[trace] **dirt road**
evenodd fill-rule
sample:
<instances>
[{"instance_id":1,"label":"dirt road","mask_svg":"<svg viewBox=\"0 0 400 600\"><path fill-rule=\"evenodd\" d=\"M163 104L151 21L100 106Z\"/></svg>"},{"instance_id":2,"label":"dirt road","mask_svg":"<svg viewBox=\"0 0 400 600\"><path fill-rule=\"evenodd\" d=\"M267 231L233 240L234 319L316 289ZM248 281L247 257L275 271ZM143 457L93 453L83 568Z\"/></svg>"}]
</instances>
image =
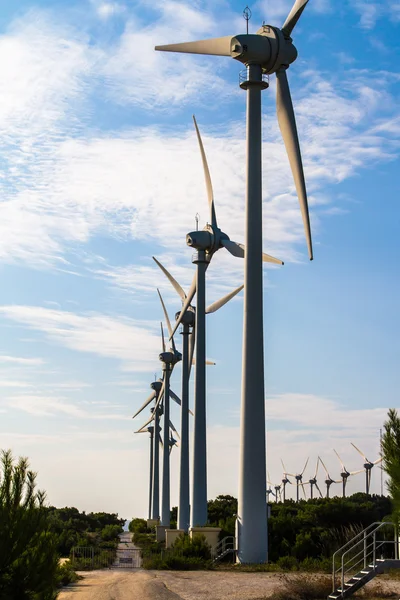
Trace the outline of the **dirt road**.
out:
<instances>
[{"instance_id":1,"label":"dirt road","mask_svg":"<svg viewBox=\"0 0 400 600\"><path fill-rule=\"evenodd\" d=\"M122 572L122 570L96 571L84 574L84 579L77 584L66 589L59 595L59 600L253 600L267 597L282 587L282 575L271 573L247 573L217 572L208 571L204 572L184 572L144 571L139 569L135 571ZM377 586L377 598L382 597L378 590L396 592L399 598L400 586L399 580L394 582L378 578L376 584L367 584L371 586Z\"/></svg>"},{"instance_id":2,"label":"dirt road","mask_svg":"<svg viewBox=\"0 0 400 600\"><path fill-rule=\"evenodd\" d=\"M84 579L77 584L66 589L59 595L59 600L224 600L228 599L247 600L258 598L271 593L279 587L279 576L275 574L264 574L201 572L179 572L145 571L140 570L127 572L112 571L96 571L88 573L83 573Z\"/></svg>"}]
</instances>

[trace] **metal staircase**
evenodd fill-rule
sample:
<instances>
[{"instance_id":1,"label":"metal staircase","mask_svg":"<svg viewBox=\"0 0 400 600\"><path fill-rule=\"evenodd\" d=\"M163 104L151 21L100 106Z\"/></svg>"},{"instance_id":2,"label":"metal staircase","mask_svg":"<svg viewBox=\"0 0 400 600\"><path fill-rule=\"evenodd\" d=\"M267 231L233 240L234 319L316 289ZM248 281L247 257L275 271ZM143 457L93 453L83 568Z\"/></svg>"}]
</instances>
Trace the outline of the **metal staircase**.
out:
<instances>
[{"instance_id":1,"label":"metal staircase","mask_svg":"<svg viewBox=\"0 0 400 600\"><path fill-rule=\"evenodd\" d=\"M396 524L389 522L381 522L372 524L357 535L333 554L332 582L332 593L328 596L328 600L337 600L348 598L376 576L389 569L400 568L400 562L398 554L398 547L399 543Z\"/></svg>"},{"instance_id":2,"label":"metal staircase","mask_svg":"<svg viewBox=\"0 0 400 600\"><path fill-rule=\"evenodd\" d=\"M225 536L212 550L212 558L214 563L219 561L226 556L230 554L236 555L236 538L233 536Z\"/></svg>"}]
</instances>

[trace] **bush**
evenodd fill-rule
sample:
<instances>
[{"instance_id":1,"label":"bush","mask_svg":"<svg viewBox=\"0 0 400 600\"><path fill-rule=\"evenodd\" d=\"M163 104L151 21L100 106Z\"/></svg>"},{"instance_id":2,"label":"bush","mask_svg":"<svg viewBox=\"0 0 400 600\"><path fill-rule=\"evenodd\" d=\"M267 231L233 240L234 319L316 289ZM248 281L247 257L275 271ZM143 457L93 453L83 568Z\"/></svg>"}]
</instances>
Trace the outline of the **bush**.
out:
<instances>
[{"instance_id":1,"label":"bush","mask_svg":"<svg viewBox=\"0 0 400 600\"><path fill-rule=\"evenodd\" d=\"M282 576L282 589L270 596L270 600L325 600L332 591L332 582L330 577L312 576L308 574L306 575L286 576Z\"/></svg>"},{"instance_id":2,"label":"bush","mask_svg":"<svg viewBox=\"0 0 400 600\"><path fill-rule=\"evenodd\" d=\"M177 554L180 554L185 557L199 558L205 560L211 560L211 546L208 544L204 535L195 535L192 539L186 534L180 534L177 538L172 546L172 550Z\"/></svg>"},{"instance_id":3,"label":"bush","mask_svg":"<svg viewBox=\"0 0 400 600\"><path fill-rule=\"evenodd\" d=\"M296 558L292 556L281 556L276 563L277 567L281 569L281 570L292 571L297 571L298 569L299 564Z\"/></svg>"},{"instance_id":4,"label":"bush","mask_svg":"<svg viewBox=\"0 0 400 600\"><path fill-rule=\"evenodd\" d=\"M68 585L68 584L77 582L81 578L75 571L72 566L69 562L65 562L64 564L60 565L57 571L57 587L61 588L62 587Z\"/></svg>"},{"instance_id":5,"label":"bush","mask_svg":"<svg viewBox=\"0 0 400 600\"><path fill-rule=\"evenodd\" d=\"M137 518L133 518L129 524L129 531L133 533L150 533L150 531L152 531L147 528L147 522L145 519Z\"/></svg>"}]
</instances>

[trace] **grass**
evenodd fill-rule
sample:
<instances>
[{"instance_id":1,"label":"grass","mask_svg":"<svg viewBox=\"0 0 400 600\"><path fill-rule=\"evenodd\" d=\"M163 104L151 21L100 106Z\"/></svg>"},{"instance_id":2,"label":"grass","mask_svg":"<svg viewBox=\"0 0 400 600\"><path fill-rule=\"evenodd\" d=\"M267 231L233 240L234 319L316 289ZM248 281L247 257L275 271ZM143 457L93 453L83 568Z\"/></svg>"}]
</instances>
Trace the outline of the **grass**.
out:
<instances>
[{"instance_id":1,"label":"grass","mask_svg":"<svg viewBox=\"0 0 400 600\"><path fill-rule=\"evenodd\" d=\"M270 596L257 599L258 600L326 600L332 589L332 581L330 576L306 574L298 574L288 575L284 574L280 576L281 584L281 589ZM365 600L382 600L394 598L398 598L398 594L389 590L385 589L379 584L375 584L372 586L368 586L356 593L353 597Z\"/></svg>"}]
</instances>

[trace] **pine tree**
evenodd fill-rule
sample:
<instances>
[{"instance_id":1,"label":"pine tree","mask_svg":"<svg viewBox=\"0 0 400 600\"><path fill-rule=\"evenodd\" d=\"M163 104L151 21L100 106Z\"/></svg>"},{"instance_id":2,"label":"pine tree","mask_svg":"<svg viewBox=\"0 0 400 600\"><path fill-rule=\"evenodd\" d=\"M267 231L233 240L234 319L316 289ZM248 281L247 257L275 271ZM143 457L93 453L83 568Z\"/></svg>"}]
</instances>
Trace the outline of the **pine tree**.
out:
<instances>
[{"instance_id":1,"label":"pine tree","mask_svg":"<svg viewBox=\"0 0 400 600\"><path fill-rule=\"evenodd\" d=\"M398 522L400 521L400 417L395 409L389 409L387 420L384 424L384 433L382 439L382 445L383 467L389 478L387 485L389 493L392 498L394 510L393 518Z\"/></svg>"},{"instance_id":2,"label":"pine tree","mask_svg":"<svg viewBox=\"0 0 400 600\"><path fill-rule=\"evenodd\" d=\"M30 470L28 460L24 457L15 462L10 450L1 452L0 466L0 600L53 600L56 596L58 559L55 536L48 531L47 514L44 504L46 494L36 490L36 473Z\"/></svg>"}]
</instances>

